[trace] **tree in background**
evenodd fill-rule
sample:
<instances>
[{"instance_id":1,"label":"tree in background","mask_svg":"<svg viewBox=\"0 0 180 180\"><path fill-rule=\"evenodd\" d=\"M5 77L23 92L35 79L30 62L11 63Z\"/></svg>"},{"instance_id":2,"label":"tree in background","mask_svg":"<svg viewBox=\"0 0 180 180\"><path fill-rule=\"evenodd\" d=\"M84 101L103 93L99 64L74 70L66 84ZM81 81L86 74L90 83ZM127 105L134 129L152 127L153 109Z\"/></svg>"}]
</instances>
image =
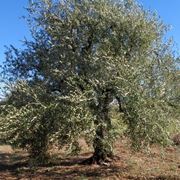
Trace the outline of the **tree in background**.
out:
<instances>
[{"instance_id":1,"label":"tree in background","mask_svg":"<svg viewBox=\"0 0 180 180\"><path fill-rule=\"evenodd\" d=\"M81 1L71 0L64 1L42 0L36 0L28 7L29 15L28 20L32 34L33 41L24 40L25 50L19 50L11 46L6 53L6 60L3 71L5 77L10 83L15 82L10 86L6 105L1 105L1 134L11 142L25 148L29 148L32 155L36 155L41 162L46 156L48 143L67 144L75 145L78 138L84 136L91 137L94 150L93 156L85 162L90 163L96 163L100 164L110 160L113 156L114 133L115 127L110 116L110 105L116 102L119 106L119 110L127 127L126 134L131 138L133 147L137 149L152 143L159 143L165 145L169 139L168 125L173 122L171 117L172 107L168 103L175 97L174 79L178 80L177 76L178 66L172 51L171 41L164 42L164 35L168 29L154 13L147 12L133 0L114 1L108 0Z\"/></svg>"}]
</instances>

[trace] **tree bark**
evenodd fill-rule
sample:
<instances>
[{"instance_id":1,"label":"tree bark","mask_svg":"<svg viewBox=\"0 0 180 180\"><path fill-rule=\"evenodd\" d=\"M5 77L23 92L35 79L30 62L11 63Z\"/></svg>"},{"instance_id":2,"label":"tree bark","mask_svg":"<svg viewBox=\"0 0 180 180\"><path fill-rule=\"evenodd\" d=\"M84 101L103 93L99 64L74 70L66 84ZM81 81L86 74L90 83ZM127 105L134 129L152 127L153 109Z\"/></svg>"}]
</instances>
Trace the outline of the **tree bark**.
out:
<instances>
[{"instance_id":1,"label":"tree bark","mask_svg":"<svg viewBox=\"0 0 180 180\"><path fill-rule=\"evenodd\" d=\"M44 164L48 163L49 157L48 152L47 154L48 148L48 134L49 133L40 131L38 132L37 133L35 137L37 138L33 140L31 145L30 154L30 159L36 164Z\"/></svg>"},{"instance_id":2,"label":"tree bark","mask_svg":"<svg viewBox=\"0 0 180 180\"><path fill-rule=\"evenodd\" d=\"M93 142L94 154L93 152L93 156L83 162L86 164L104 164L111 161L112 156L113 158L112 145L110 140L109 142L109 137L111 128L112 128L111 124L111 120L109 116L109 105L112 101L111 92L107 90L100 94L100 95L98 104L99 102L98 106L96 106L95 114L97 118L96 119L95 123L96 127L96 133Z\"/></svg>"}]
</instances>

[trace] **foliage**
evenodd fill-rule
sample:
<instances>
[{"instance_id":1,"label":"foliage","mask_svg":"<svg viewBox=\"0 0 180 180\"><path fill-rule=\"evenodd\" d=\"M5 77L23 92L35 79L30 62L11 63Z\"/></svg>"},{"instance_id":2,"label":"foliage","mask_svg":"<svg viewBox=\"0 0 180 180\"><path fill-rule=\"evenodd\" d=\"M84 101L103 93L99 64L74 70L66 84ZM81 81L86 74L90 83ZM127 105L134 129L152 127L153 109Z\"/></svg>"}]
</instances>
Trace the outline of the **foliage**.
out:
<instances>
[{"instance_id":1,"label":"foliage","mask_svg":"<svg viewBox=\"0 0 180 180\"><path fill-rule=\"evenodd\" d=\"M80 107L75 105L79 103L77 99L71 99L69 95L69 97L60 97L54 94L51 95L46 93L44 88L42 85L34 86L30 86L24 81L19 81L15 86L11 87L11 93L7 99L6 104L1 106L1 108L0 135L1 139L4 139L8 143L16 147L20 147L26 149L30 152L32 157L39 163L44 163L48 157L47 151L50 144L58 144L58 146L62 146L67 144L67 142L70 144L75 142L80 136L88 134L87 128L92 129L91 125L92 123L90 120L91 116L89 115L84 116L84 111L86 111L86 107L82 103ZM71 106L75 108L67 109L67 106ZM84 124L79 122L84 121ZM75 98L75 95L72 96Z\"/></svg>"}]
</instances>

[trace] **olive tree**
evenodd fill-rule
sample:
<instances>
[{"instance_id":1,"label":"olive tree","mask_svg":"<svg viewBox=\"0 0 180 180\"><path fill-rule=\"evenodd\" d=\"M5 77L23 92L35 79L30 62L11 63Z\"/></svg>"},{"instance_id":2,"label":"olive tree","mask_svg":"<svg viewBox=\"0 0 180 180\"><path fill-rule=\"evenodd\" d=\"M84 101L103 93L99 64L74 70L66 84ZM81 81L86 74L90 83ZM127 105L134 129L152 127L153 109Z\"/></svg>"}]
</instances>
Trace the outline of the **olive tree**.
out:
<instances>
[{"instance_id":1,"label":"olive tree","mask_svg":"<svg viewBox=\"0 0 180 180\"><path fill-rule=\"evenodd\" d=\"M113 139L112 135L115 128L110 117L110 103L117 103L119 107L119 111L123 116L124 123L127 125L127 135L131 138L133 147L137 148L152 143L166 144L169 138L167 128L170 122L167 117L171 114L171 108L168 103L173 95L172 81L176 77L177 65L172 51L171 40L164 42L164 35L168 29L158 17L155 13L146 11L137 3L132 0L115 1L111 0L89 0L85 1L69 0L64 1L52 0L36 0L30 3L28 10L29 14L27 18L32 33L33 41L24 40L25 50L19 50L11 46L6 53L7 57L4 67L3 72L5 76L11 82L20 83L20 88L9 105L16 111L13 122L11 119L13 111L5 106L5 110L1 110L2 114L8 125L15 135L9 138L19 142L24 146L29 145L29 138L27 142L21 130L23 127L28 133L28 138L32 137L32 144L37 141L39 145L35 147L35 151L42 146L46 149L46 143L52 136L55 140L60 139L59 143L63 142L63 137L68 139L66 143L73 142L69 139L75 140L82 135L94 136L92 144L94 149L93 156L85 162L92 163L102 163L109 160L113 157ZM25 94L23 94L22 82L26 82ZM29 126L35 126L35 132L30 130ZM34 100L30 101L34 96L38 99L38 103ZM18 105L19 101L24 101L19 108ZM1 128L6 132L4 123ZM27 94L29 90L35 92ZM8 132L7 135L12 135L12 132ZM13 124L18 124L19 129ZM24 121L27 127L24 128ZM38 117L39 121L35 121Z\"/></svg>"}]
</instances>

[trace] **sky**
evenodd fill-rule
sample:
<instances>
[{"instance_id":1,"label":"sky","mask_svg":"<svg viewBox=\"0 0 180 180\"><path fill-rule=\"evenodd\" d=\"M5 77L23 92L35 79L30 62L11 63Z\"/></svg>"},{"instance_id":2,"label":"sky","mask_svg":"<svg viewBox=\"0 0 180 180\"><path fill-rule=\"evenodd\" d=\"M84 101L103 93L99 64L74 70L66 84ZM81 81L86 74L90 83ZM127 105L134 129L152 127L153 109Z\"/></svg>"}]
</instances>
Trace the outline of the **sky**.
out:
<instances>
[{"instance_id":1,"label":"sky","mask_svg":"<svg viewBox=\"0 0 180 180\"><path fill-rule=\"evenodd\" d=\"M25 7L27 7L28 3L28 0L0 0L0 65L5 58L4 53L5 49L4 45L8 46L11 44L15 46L16 47L21 48L21 40L23 40L25 36L28 39L30 39L30 35L26 21L22 17L22 16L27 14Z\"/></svg>"},{"instance_id":2,"label":"sky","mask_svg":"<svg viewBox=\"0 0 180 180\"><path fill-rule=\"evenodd\" d=\"M0 3L0 65L5 59L4 53L5 49L4 45L8 45L7 46L11 44L18 48L21 48L21 41L25 38L30 39L30 32L28 31L28 27L25 20L21 17L27 14L25 7L27 7L28 1L29 0L1 0ZM138 0L146 9L150 9L157 12L165 23L168 24L172 25L172 29L171 30L168 34L168 36L173 36L177 44L177 47L180 47L180 9L179 11L180 4L180 0Z\"/></svg>"},{"instance_id":3,"label":"sky","mask_svg":"<svg viewBox=\"0 0 180 180\"><path fill-rule=\"evenodd\" d=\"M173 38L175 42L176 47L178 51L178 54L180 54L180 8L180 0L139 0L137 1L145 7L145 9L149 9L157 12L160 17L163 21L164 23L171 26L171 28L167 35L167 37L173 37Z\"/></svg>"}]
</instances>

